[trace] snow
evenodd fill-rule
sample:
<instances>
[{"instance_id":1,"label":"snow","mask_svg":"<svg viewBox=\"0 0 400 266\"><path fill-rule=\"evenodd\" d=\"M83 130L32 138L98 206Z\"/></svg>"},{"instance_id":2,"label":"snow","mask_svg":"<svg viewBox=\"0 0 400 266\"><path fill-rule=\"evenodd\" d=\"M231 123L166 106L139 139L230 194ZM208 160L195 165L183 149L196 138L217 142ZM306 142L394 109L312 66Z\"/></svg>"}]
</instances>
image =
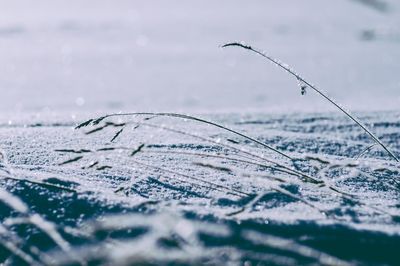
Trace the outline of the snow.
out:
<instances>
[{"instance_id":1,"label":"snow","mask_svg":"<svg viewBox=\"0 0 400 266\"><path fill-rule=\"evenodd\" d=\"M2 186L14 196L3 194L1 200L14 204L16 196L28 206L31 217L44 217L41 225L47 234L56 239L63 251L55 247L50 248L40 241L24 242L23 249L33 244L43 252L48 263L67 264L76 259L120 264L153 261L168 261L190 263L209 262L220 263L220 256L226 256L229 263L236 265L247 260L295 264L310 260L319 263L329 259L338 264L347 264L345 251L337 246L353 235L360 235L372 245L357 241L353 244L374 254L382 241L391 245L399 242L398 176L399 166L377 147L355 159L372 142L358 127L339 115L326 114L274 115L261 114L210 115L202 118L217 122L270 145L289 155L291 160L246 139L217 127L174 117L127 116L103 119L96 125L73 129L77 124L73 121L47 118L43 120L36 119L34 124L13 122L12 126L3 124L0 131L0 143L7 157L7 172L1 172ZM376 112L362 115L361 119L369 124L375 124L374 131L398 156L398 112ZM213 244L202 239L204 227L217 230L220 226L229 232L223 239L230 239L240 232L240 241L258 241L265 238L263 251L249 251L239 243L226 240L228 244ZM355 252L350 258L363 262L391 263L397 256L389 249L384 251L385 260L374 255L370 258ZM170 254L159 241L174 241L177 234L184 240ZM327 248L315 246L324 237L328 237L332 230L343 237L329 240ZM4 212L7 226L19 224L18 213ZM111 233L104 244L100 234L89 230ZM297 233L285 234L280 230L301 230ZM125 128L119 136L110 142L121 127ZM300 239L315 238L314 243ZM319 234L307 231L310 226ZM98 248L105 249L101 254L95 252ZM129 232L142 232L139 237ZM278 259L280 251L286 255ZM187 224L188 228L176 225ZM271 248L279 250L266 252Z\"/></svg>"},{"instance_id":2,"label":"snow","mask_svg":"<svg viewBox=\"0 0 400 266\"><path fill-rule=\"evenodd\" d=\"M304 84L262 58L243 49L219 47L226 42L242 41L269 54L336 99L350 110L399 158L400 154L399 117L400 87L398 59L400 55L400 4L396 1L305 0L263 1L145 1L32 1L19 0L0 2L0 264L55 264L62 265L100 263L113 265L152 264L180 264L245 265L261 263L276 265L322 264L334 265L375 264L395 265L398 261L398 246L400 242L399 165L361 129L308 87L303 93ZM121 115L125 112L160 112L164 114ZM75 129L82 122L96 118L83 126ZM181 115L164 115L178 111ZM101 117L111 113L117 114L112 117ZM194 119L181 113L195 115Z\"/></svg>"}]
</instances>

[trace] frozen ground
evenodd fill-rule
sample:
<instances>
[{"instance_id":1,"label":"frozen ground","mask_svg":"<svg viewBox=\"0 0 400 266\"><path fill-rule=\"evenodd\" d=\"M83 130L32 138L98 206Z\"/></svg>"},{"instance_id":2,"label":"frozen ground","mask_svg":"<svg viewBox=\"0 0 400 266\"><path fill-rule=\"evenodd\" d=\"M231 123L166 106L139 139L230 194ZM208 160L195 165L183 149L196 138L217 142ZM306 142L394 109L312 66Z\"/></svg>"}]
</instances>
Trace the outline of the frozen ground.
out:
<instances>
[{"instance_id":1,"label":"frozen ground","mask_svg":"<svg viewBox=\"0 0 400 266\"><path fill-rule=\"evenodd\" d=\"M340 116L329 114L300 115L228 114L206 116L258 139L290 155L291 160L225 131L191 121L174 118L145 116L139 117L107 118L97 125L74 130L75 121L50 118L24 121L1 125L0 136L5 158L0 171L2 179L1 210L3 224L1 242L8 241L16 246L10 253L3 248L1 258L13 262L21 261L16 251L20 249L33 260L47 263L72 264L87 261L95 263L125 264L170 262L181 263L241 264L246 262L296 265L300 263L323 264L394 264L398 263L397 248L400 240L399 207L399 167L376 147L356 159L371 142L359 129ZM399 113L366 113L362 117L393 150L400 151L399 134ZM35 214L47 220L50 225L40 229ZM11 200L4 190L22 200L29 210L24 212L18 199ZM110 142L122 127L123 132Z\"/></svg>"},{"instance_id":2,"label":"frozen ground","mask_svg":"<svg viewBox=\"0 0 400 266\"><path fill-rule=\"evenodd\" d=\"M297 1L145 1L17 1L0 2L0 262L5 264L116 265L201 264L260 265L341 265L354 264L399 265L398 248L400 244L399 166L350 121L310 91L302 97L295 80L255 55L239 49L218 49L219 45L229 41L243 40L290 64L305 77L325 90L358 115L396 155L400 157L400 77L400 29L400 2L379 0ZM89 118L122 111L176 111L193 114L225 125L279 150L283 156L250 140L218 128L186 119L147 115L106 118L97 124L74 130L75 126Z\"/></svg>"}]
</instances>

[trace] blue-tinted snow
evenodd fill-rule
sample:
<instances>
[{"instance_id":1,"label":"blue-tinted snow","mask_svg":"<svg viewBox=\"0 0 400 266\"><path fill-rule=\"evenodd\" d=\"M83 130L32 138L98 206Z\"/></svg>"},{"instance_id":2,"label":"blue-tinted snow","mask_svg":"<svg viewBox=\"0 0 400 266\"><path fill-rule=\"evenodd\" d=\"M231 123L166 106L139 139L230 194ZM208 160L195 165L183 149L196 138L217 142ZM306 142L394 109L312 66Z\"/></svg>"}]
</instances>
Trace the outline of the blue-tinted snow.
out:
<instances>
[{"instance_id":1,"label":"blue-tinted snow","mask_svg":"<svg viewBox=\"0 0 400 266\"><path fill-rule=\"evenodd\" d=\"M295 79L257 56L240 49L219 49L220 44L231 41L244 41L287 63L308 80L324 90L357 114L396 155L400 156L399 125L400 81L399 74L400 42L400 4L396 1L370 0L308 1L103 1L44 1L1 1L0 10L0 263L19 264L141 264L282 265L314 264L336 265L359 264L398 264L398 247L400 242L399 211L399 166L354 124L310 90L303 96ZM102 130L87 135L96 126L74 130L75 126L87 119L113 112L149 110L185 112L218 122L278 149L294 159L288 159L223 130L190 121L164 117L123 117L101 121L97 127L109 125ZM122 127L120 134L111 142Z\"/></svg>"}]
</instances>

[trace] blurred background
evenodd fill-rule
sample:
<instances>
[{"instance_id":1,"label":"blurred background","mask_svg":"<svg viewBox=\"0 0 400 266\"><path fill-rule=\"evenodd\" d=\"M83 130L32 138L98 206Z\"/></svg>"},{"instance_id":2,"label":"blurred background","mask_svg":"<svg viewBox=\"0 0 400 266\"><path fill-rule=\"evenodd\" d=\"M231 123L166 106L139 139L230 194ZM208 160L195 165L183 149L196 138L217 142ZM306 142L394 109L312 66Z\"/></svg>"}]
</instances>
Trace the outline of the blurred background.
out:
<instances>
[{"instance_id":1,"label":"blurred background","mask_svg":"<svg viewBox=\"0 0 400 266\"><path fill-rule=\"evenodd\" d=\"M13 113L40 112L85 112L134 110L153 111L210 112L239 112L262 111L268 112L323 111L335 110L311 91L302 97L296 80L258 56L237 48L221 49L220 45L230 41L243 41L287 63L307 79L321 88L351 110L398 110L400 105L400 1L366 0L294 0L214 1L210 0L194 1L181 0L157 1L68 0L60 1L48 0L40 1L2 0L0 4L0 111Z\"/></svg>"}]
</instances>

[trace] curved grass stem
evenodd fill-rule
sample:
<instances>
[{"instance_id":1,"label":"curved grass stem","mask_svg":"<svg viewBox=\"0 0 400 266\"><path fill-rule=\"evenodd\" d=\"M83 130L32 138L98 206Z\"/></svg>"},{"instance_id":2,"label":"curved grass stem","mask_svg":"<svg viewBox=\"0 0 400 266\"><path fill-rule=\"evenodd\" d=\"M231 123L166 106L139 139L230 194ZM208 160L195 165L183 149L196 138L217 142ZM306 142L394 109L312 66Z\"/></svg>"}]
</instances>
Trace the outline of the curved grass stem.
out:
<instances>
[{"instance_id":1,"label":"curved grass stem","mask_svg":"<svg viewBox=\"0 0 400 266\"><path fill-rule=\"evenodd\" d=\"M297 79L297 81L301 82L309 87L328 101L336 107L341 111L361 128L379 145L392 157L395 161L400 162L400 160L380 141L378 137L377 137L361 122L353 115L348 111L347 111L341 106L337 103L325 93L320 90L310 83L289 67L285 64L275 59L263 52L248 45L236 42L226 43L226 44L222 45L223 48L228 47L239 47L253 52L265 58L274 64L278 66L293 76Z\"/></svg>"},{"instance_id":2,"label":"curved grass stem","mask_svg":"<svg viewBox=\"0 0 400 266\"><path fill-rule=\"evenodd\" d=\"M112 114L106 115L95 120L91 119L77 126L76 128L79 128L87 126L91 124L97 124L106 118L112 117L127 116L155 116L155 117L159 116L170 117L195 121L201 123L210 125L224 130L244 138L262 146L275 152L288 159L292 160L292 158L284 152L280 151L273 147L254 138L224 126L220 124L190 115L176 113L156 112L133 112L129 113L124 113Z\"/></svg>"}]
</instances>

